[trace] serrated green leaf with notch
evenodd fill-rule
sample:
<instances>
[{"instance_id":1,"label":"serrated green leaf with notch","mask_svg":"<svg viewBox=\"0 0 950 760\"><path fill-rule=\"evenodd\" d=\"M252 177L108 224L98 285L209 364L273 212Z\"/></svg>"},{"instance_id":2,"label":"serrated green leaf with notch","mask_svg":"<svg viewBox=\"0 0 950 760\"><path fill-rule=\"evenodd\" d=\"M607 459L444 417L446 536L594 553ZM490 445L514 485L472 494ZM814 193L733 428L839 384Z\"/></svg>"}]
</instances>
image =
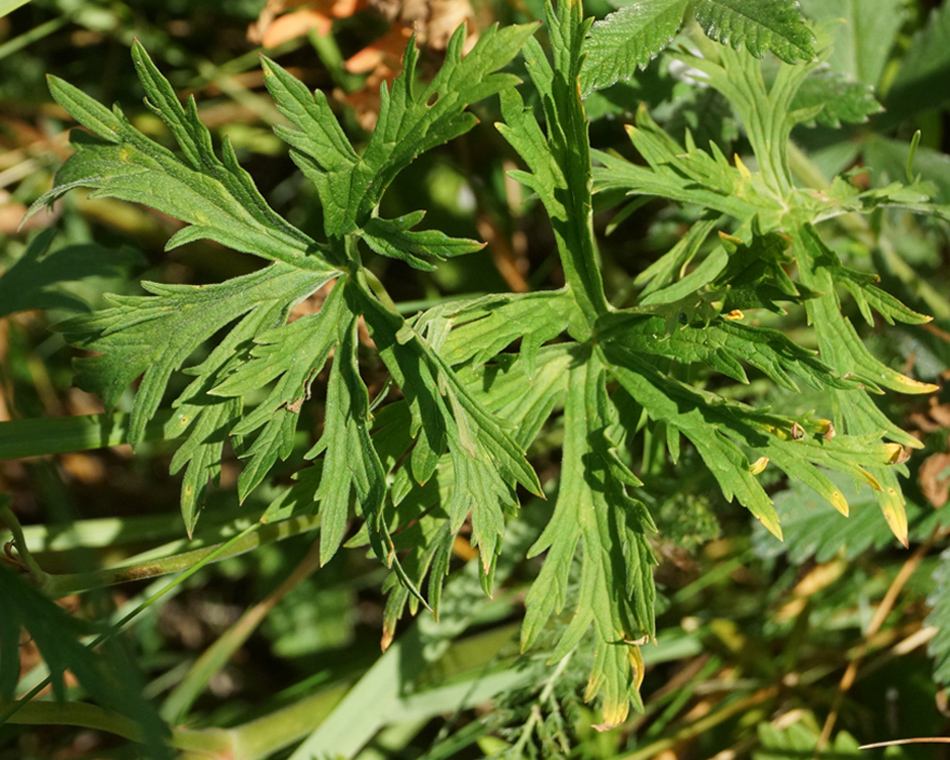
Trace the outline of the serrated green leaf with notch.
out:
<instances>
[{"instance_id":1,"label":"serrated green leaf with notch","mask_svg":"<svg viewBox=\"0 0 950 760\"><path fill-rule=\"evenodd\" d=\"M636 0L592 25L585 47L587 56L581 76L581 87L583 96L622 81L630 81L638 69L642 69L668 45L681 25L689 0Z\"/></svg>"},{"instance_id":2,"label":"serrated green leaf with notch","mask_svg":"<svg viewBox=\"0 0 950 760\"><path fill-rule=\"evenodd\" d=\"M813 59L815 39L807 25L796 0L693 0L693 7L697 20L710 37L737 50L746 49L759 59L770 51L787 63Z\"/></svg>"}]
</instances>

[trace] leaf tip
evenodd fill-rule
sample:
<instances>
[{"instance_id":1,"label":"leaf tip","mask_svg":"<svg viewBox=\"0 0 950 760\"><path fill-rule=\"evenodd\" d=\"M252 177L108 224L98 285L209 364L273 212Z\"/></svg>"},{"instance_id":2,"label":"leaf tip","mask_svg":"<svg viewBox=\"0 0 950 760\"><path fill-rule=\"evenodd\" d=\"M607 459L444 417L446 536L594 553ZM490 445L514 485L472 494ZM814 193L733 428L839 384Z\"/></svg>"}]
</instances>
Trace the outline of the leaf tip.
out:
<instances>
[{"instance_id":1,"label":"leaf tip","mask_svg":"<svg viewBox=\"0 0 950 760\"><path fill-rule=\"evenodd\" d=\"M829 501L834 508L845 517L849 517L850 509L847 500L840 490L836 489L830 493Z\"/></svg>"}]
</instances>

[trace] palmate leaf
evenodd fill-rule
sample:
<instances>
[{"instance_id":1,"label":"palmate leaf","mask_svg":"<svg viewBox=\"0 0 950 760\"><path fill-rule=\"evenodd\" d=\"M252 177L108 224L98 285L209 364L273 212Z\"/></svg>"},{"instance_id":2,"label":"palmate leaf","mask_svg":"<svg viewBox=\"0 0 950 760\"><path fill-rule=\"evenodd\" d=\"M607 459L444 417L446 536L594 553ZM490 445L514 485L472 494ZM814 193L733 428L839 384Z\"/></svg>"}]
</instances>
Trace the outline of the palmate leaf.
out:
<instances>
[{"instance_id":1,"label":"palmate leaf","mask_svg":"<svg viewBox=\"0 0 950 760\"><path fill-rule=\"evenodd\" d=\"M622 386L654 419L663 421L681 433L694 444L729 501L734 496L759 519L769 531L781 537L779 521L771 501L755 478L743 449L771 461L791 477L804 482L840 511L847 512L847 504L840 492L815 467L819 466L847 473L868 483L885 495L894 475L892 466L899 460L900 446L879 442L880 430L857 432L854 436L834 436L829 421L810 418L793 419L779 416L741 404L732 403L689 387L663 375L632 351L609 341L603 347L610 371ZM842 395L864 393L859 390L839 391L831 390Z\"/></svg>"},{"instance_id":2,"label":"palmate leaf","mask_svg":"<svg viewBox=\"0 0 950 760\"><path fill-rule=\"evenodd\" d=\"M211 396L239 398L279 378L268 397L230 429L230 435L243 437L260 430L253 444L241 456L250 460L239 477L238 492L241 501L260 483L278 457L285 460L291 452L301 406L310 394L310 385L321 370L338 339L337 326L343 317L343 289L338 280L316 315L305 316L289 324L281 324L269 330L260 329L251 338L256 344L247 360L209 391Z\"/></svg>"},{"instance_id":3,"label":"palmate leaf","mask_svg":"<svg viewBox=\"0 0 950 760\"><path fill-rule=\"evenodd\" d=\"M357 361L357 315L349 311L339 321L340 346L335 356L328 383L324 431L319 441L305 456L312 459L325 452L320 483L315 494L321 517L321 564L330 560L340 546L352 504L368 524L370 537L378 556L389 564L394 560L391 548L381 543L380 522L386 486L382 464L370 437L370 422L368 393L359 373ZM340 286L340 291L348 287L347 283Z\"/></svg>"},{"instance_id":4,"label":"palmate leaf","mask_svg":"<svg viewBox=\"0 0 950 760\"><path fill-rule=\"evenodd\" d=\"M447 322L452 329L438 351L452 367L471 361L475 368L485 363L516 341L520 341L519 351L530 371L539 348L545 343L569 329L570 324L578 319L575 302L565 290L520 294L510 294L486 296L461 305L453 304L441 308L436 315L432 309L425 315L426 322L436 317Z\"/></svg>"},{"instance_id":5,"label":"palmate leaf","mask_svg":"<svg viewBox=\"0 0 950 760\"><path fill-rule=\"evenodd\" d=\"M745 182L744 194L752 194L782 206L794 191L788 161L788 140L793 126L813 119L824 106L816 102L811 108L793 109L792 103L802 83L821 63L818 57L796 65L781 64L767 83L760 63L746 50L735 50L719 45L719 62L682 52L677 54L678 59L706 75L708 83L730 101L740 117L758 164L758 171L752 174L738 162L736 166ZM768 220L762 227L767 231L776 226L776 221Z\"/></svg>"},{"instance_id":6,"label":"palmate leaf","mask_svg":"<svg viewBox=\"0 0 950 760\"><path fill-rule=\"evenodd\" d=\"M857 380L837 377L813 352L799 346L776 330L745 325L731 320L720 318L707 325L686 324L665 335L666 320L634 313L615 312L602 318L597 331L599 341L615 343L635 352L667 357L686 364L702 361L712 369L746 384L749 380L741 364L747 363L757 368L779 385L797 392L799 388L791 375L799 376L808 386L816 389L829 388L853 389L861 386Z\"/></svg>"},{"instance_id":7,"label":"palmate leaf","mask_svg":"<svg viewBox=\"0 0 950 760\"><path fill-rule=\"evenodd\" d=\"M450 519L451 533L456 533L468 515L472 512L473 542L479 546L485 586L488 590L504 527L504 512L514 510L518 504L514 489L518 483L536 495L541 493L540 483L525 457L524 450L461 381L446 362L426 340L397 314L387 309L364 289L359 292L359 305L382 358L409 401L412 418L412 434L415 440L410 462L412 476L420 485L429 482L446 450L450 453L454 472L454 486L443 506Z\"/></svg>"},{"instance_id":8,"label":"palmate leaf","mask_svg":"<svg viewBox=\"0 0 950 760\"><path fill-rule=\"evenodd\" d=\"M701 247L717 223L717 219L702 219L692 225L673 247L639 274L634 281L634 285L645 285L640 294L642 298L649 296L655 291L660 290L680 279L685 266L697 255Z\"/></svg>"},{"instance_id":9,"label":"palmate leaf","mask_svg":"<svg viewBox=\"0 0 950 760\"><path fill-rule=\"evenodd\" d=\"M474 48L462 58L465 31L461 26L452 37L446 52L446 60L438 74L422 92L415 92L417 50L411 42L406 48L402 70L390 90L383 86L380 110L375 131L362 155L355 153L321 92L311 94L303 84L271 60L263 58L265 81L281 112L295 125L296 129L277 126L276 133L292 147L291 156L316 187L323 207L325 232L331 240L356 231L366 224L391 180L422 153L467 132L478 120L465 110L467 106L513 85L518 80L511 74L495 73L515 56L535 29L534 25L512 26L499 30L497 25L481 36Z\"/></svg>"},{"instance_id":10,"label":"palmate leaf","mask_svg":"<svg viewBox=\"0 0 950 760\"><path fill-rule=\"evenodd\" d=\"M513 437L519 446L526 448L561 401L569 367L575 361L570 344L561 343L541 349L530 366L524 358L509 354L499 355L497 363L467 367L459 373L459 380L479 397L485 408L515 431ZM415 587L421 588L427 573L429 577L427 599L434 612L438 612L441 587L448 569L456 534L451 531L447 514L442 505L447 504L454 488L454 469L451 455L442 455L432 478L422 486L415 484L409 464L404 464L396 473L391 494L395 508L391 524L395 549L402 554L402 566ZM385 616L384 637L391 636L408 603L414 615L420 600L413 596L407 584L399 584L395 574L387 583L388 596ZM409 409L403 404L387 406L376 419L383 429L374 431L374 442L379 450L382 438L389 429L397 434L409 428Z\"/></svg>"},{"instance_id":11,"label":"palmate leaf","mask_svg":"<svg viewBox=\"0 0 950 760\"><path fill-rule=\"evenodd\" d=\"M296 483L270 504L261 520L268 523L318 509L321 519L320 564L328 562L339 549L352 513L365 520L361 534L352 540L352 546L368 541L379 559L394 569L409 591L419 594L395 558L393 544L382 516L387 475L409 444L407 411L402 401L383 408L373 436L367 389L359 375L357 361L357 314L351 310L347 291L352 281L345 279L335 285L321 310L306 327L294 329L304 318L262 336L261 349L245 372L236 372L233 379L215 389L215 393L241 393L281 375L270 396L255 411L276 409L279 421L283 412L295 419L312 379L336 345L328 380L323 432L318 442L304 455L314 463L294 475ZM262 435L271 446L265 425ZM254 420L250 427L261 426L261 420ZM272 426L279 434L282 421ZM294 335L290 341L281 340L288 334Z\"/></svg>"},{"instance_id":12,"label":"palmate leaf","mask_svg":"<svg viewBox=\"0 0 950 760\"><path fill-rule=\"evenodd\" d=\"M628 126L627 131L634 146L647 162L649 167L640 166L618 156L598 151L591 153L600 166L594 169L595 191L624 190L630 195L653 195L685 203L691 203L743 220L749 219L757 213L767 216L780 210L781 205L765 187L758 175L743 174L737 167L733 167L713 142L708 153L691 143L684 147L662 130L642 106L637 112L636 127Z\"/></svg>"},{"instance_id":13,"label":"palmate leaf","mask_svg":"<svg viewBox=\"0 0 950 760\"><path fill-rule=\"evenodd\" d=\"M924 324L932 321L932 317L915 312L893 296L874 285L881 279L877 274L868 274L838 265L832 264L829 268L836 283L841 285L854 299L865 321L870 325L874 325L872 309L882 316L887 323L893 325L897 321L907 324Z\"/></svg>"},{"instance_id":14,"label":"palmate leaf","mask_svg":"<svg viewBox=\"0 0 950 760\"><path fill-rule=\"evenodd\" d=\"M809 319L815 328L821 353L836 372L857 377L872 391L881 392L881 386L905 393L927 393L937 390L936 386L909 378L883 364L871 355L860 339L850 320L841 313L840 304L834 290L832 267L838 262L835 254L825 245L811 225L804 225L794 240L800 275L808 286L825 294L806 303ZM871 400L865 391L856 391L849 394L834 391L835 425L841 430L855 435L882 434L905 446L920 448L922 443L890 421ZM908 528L901 489L894 472L873 467L868 469L882 485L878 498L885 516L895 536L906 545Z\"/></svg>"},{"instance_id":15,"label":"palmate leaf","mask_svg":"<svg viewBox=\"0 0 950 760\"><path fill-rule=\"evenodd\" d=\"M187 435L170 462L170 472L174 474L186 467L181 490L181 509L187 532L191 535L204 502L208 484L219 478L224 443L242 413L243 406L241 398L224 399L211 395L212 390L222 378L241 366L246 359L246 348L257 334L281 324L286 318L290 305L285 302L265 302L258 305L231 330L200 365L186 369L186 373L197 377L171 405L175 411L164 426L164 437L170 440ZM240 439L231 439L238 447ZM239 482L247 476L242 472Z\"/></svg>"},{"instance_id":16,"label":"palmate leaf","mask_svg":"<svg viewBox=\"0 0 950 760\"><path fill-rule=\"evenodd\" d=\"M644 676L637 641L655 634L652 566L655 562L647 536L656 529L644 505L629 494L629 489L642 484L613 452L607 430L617 422L617 414L606 394L604 369L591 349L578 347L569 375L564 415L565 433L559 491L553 516L528 556L547 552L542 570L526 596L526 615L522 630L522 647L530 648L550 617L563 611L567 603L567 586L572 562L580 546L582 557L580 591L573 603L574 613L551 657L555 661L572 650L593 624L595 635L594 663L585 699L601 694L603 698L604 723L610 727L624 722L631 703L642 709L638 688Z\"/></svg>"},{"instance_id":17,"label":"palmate leaf","mask_svg":"<svg viewBox=\"0 0 950 760\"><path fill-rule=\"evenodd\" d=\"M791 253L797 263L800 285L796 284L818 336L820 356L838 378L856 380L871 391L880 392L882 387L903 392L928 392L933 386L915 381L881 364L869 353L849 320L843 316L835 286L851 291L866 317L874 307L890 319L919 322L925 319L874 287L866 276L845 270L816 233L812 223L852 211L868 212L879 205L891 205L942 216L947 212L940 207L929 205L922 187L893 187L861 192L842 182L820 192L794 189L788 167L787 146L791 127L816 116L820 106L795 110L791 106L801 84L819 63L814 61L796 66L780 65L770 87L766 88L760 65L749 54L719 47L720 62L680 54L681 59L708 75L710 85L726 95L740 114L759 164L759 172L751 173L738 161L734 170L724 161L699 152L699 161L686 161L677 144L643 116L631 136L650 168L639 167L614 156L596 155L604 167L598 171L598 187L656 194L718 210L738 219L744 229L752 229L753 220L764 233L779 231L791 240ZM881 413L864 389L831 388L836 429L861 439L883 435L906 446L921 445ZM865 466L878 489L875 494L896 537L905 542L908 536L897 470L872 456ZM835 498L826 483L822 484L833 504ZM705 300L715 299L718 295L713 288ZM695 156L687 140L686 156ZM784 207L793 213L778 212Z\"/></svg>"},{"instance_id":18,"label":"palmate leaf","mask_svg":"<svg viewBox=\"0 0 950 760\"><path fill-rule=\"evenodd\" d=\"M437 230L411 231L411 228L420 222L424 216L424 211L418 211L393 220L374 217L367 221L357 233L375 253L405 261L415 268L424 271L432 271L437 267L419 256L426 255L441 260L450 257L475 252L484 248L486 244L466 239L452 238Z\"/></svg>"},{"instance_id":19,"label":"palmate leaf","mask_svg":"<svg viewBox=\"0 0 950 760\"><path fill-rule=\"evenodd\" d=\"M318 253L313 240L286 222L268 206L245 171L239 165L230 144L225 140L221 158L214 155L209 130L200 122L193 97L183 109L171 87L152 62L137 40L132 47L133 59L146 92L146 104L166 123L183 153L184 161L131 126L117 105L112 112L71 85L55 77L49 77L50 90L57 102L93 134L75 131L71 137L76 151L56 174L56 186L31 206L30 215L76 187L93 187L92 197L111 197L142 203L189 224L168 241L166 250L202 238L214 240L233 249L315 271L332 271Z\"/></svg>"},{"instance_id":20,"label":"palmate leaf","mask_svg":"<svg viewBox=\"0 0 950 760\"><path fill-rule=\"evenodd\" d=\"M824 295L806 302L810 321L815 325L822 354L837 371L856 376L873 392L881 392L881 386L905 393L927 393L937 390L936 386L911 379L876 360L864 346L849 319L842 314L838 298L834 291L835 280L843 281L848 290L855 294L862 309L869 317L868 300L891 322L894 318L917 324L930 321L930 318L912 311L895 299L874 287L858 273L841 266L837 256L821 239L814 227L809 224L803 226L794 238L793 246L799 265L801 278L810 287ZM900 439L906 445L920 445L911 443L906 435Z\"/></svg>"},{"instance_id":21,"label":"palmate leaf","mask_svg":"<svg viewBox=\"0 0 950 760\"><path fill-rule=\"evenodd\" d=\"M310 294L330 279L333 274L293 268L284 264L275 264L262 270L221 283L205 286L142 284L154 297L109 295L114 306L96 313L72 318L58 325L68 340L81 348L102 353L97 356L77 360L78 384L85 389L98 393L109 407L114 406L122 392L141 374L142 380L137 392L130 425L129 440L134 445L141 440L146 424L158 408L170 377L198 346L223 327L261 305L290 305Z\"/></svg>"}]
</instances>

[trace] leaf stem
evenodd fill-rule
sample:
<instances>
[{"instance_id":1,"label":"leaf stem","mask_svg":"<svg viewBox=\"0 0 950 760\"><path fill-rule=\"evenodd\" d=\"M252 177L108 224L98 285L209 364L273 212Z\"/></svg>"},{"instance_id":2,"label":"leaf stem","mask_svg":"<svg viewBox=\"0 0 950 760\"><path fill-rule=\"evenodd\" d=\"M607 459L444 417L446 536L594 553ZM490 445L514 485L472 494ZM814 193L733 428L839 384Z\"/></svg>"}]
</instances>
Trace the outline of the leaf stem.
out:
<instances>
[{"instance_id":1,"label":"leaf stem","mask_svg":"<svg viewBox=\"0 0 950 760\"><path fill-rule=\"evenodd\" d=\"M28 549L21 526L17 518L9 506L10 498L4 495L0 497L0 517L8 526L13 536L13 543L16 548L18 555L17 559L27 568L37 584L41 586L47 582L50 576L37 563Z\"/></svg>"},{"instance_id":2,"label":"leaf stem","mask_svg":"<svg viewBox=\"0 0 950 760\"><path fill-rule=\"evenodd\" d=\"M372 271L365 267L361 267L356 274L355 278L363 283L377 298L383 304L396 315L400 315L400 308L393 300L383 284L379 279Z\"/></svg>"}]
</instances>

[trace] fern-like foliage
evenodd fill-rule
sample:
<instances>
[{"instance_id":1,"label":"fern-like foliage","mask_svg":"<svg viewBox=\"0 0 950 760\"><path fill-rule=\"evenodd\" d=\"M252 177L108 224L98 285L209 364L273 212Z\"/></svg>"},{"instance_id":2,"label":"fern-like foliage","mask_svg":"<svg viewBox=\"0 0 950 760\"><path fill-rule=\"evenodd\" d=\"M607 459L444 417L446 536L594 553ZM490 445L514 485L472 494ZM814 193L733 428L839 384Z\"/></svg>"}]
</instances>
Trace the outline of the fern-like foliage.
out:
<instances>
[{"instance_id":1,"label":"fern-like foliage","mask_svg":"<svg viewBox=\"0 0 950 760\"><path fill-rule=\"evenodd\" d=\"M321 433L295 483L273 502L261 519L265 522L315 508L321 515L321 561L334 557L354 520L361 524L347 545L367 544L391 570L382 643L391 641L400 616L425 604L438 613L442 585L466 522L485 591L490 593L506 523L518 514L518 488L540 495L543 487L524 454L545 425L563 426L562 466L550 521L528 554L546 557L528 596L521 643L527 648L549 638L555 661L594 641L586 698L601 698L605 725L617 725L638 705L643 666L639 645L655 636L652 540L656 529L630 465L631 407L664 435L674 462L685 441L696 450L728 500L735 499L780 537L779 517L757 476L769 462L846 514L848 502L827 469L861 480L877 490L892 530L903 541L908 534L894 465L909 437L877 411L867 392L925 392L931 387L895 373L871 356L842 312L838 291L850 293L863 313L913 323L926 320L838 261L814 226L837 215L891 205L928 209L922 188L862 192L844 182L820 191L794 188L785 151L790 128L838 102L837 119L856 112L854 91L816 87L799 109L792 108L803 82L815 69L811 35L792 0L664 0L634 3L593 28L576 0L564 0L545 12L550 52L532 37L533 25L491 29L464 58L462 31L453 36L444 66L425 88L416 88L416 48L407 46L401 75L385 89L377 127L361 152L350 142L321 93L314 93L274 62L264 59L265 82L290 126L276 128L303 173L316 187L323 211L323 239L308 237L269 209L227 144L217 153L191 99L184 107L138 43L132 53L151 108L166 122L181 151L173 154L134 129L118 108L110 111L60 80L50 79L54 97L90 131L73 134L76 149L37 208L75 187L150 205L187 223L168 247L204 237L269 262L250 275L203 287L146 283L147 296L112 297L112 307L64 323L68 340L97 354L79 361L79 383L111 404L139 376L129 436L135 444L163 404L175 410L164 433L181 441L171 468L184 470L181 505L186 528L192 531L227 439L246 462L237 487L242 500L264 481L277 461L288 457L315 378L330 362ZM551 221L567 285L556 292L496 295L440 306L406 320L361 260L361 245L427 271L445 257L478 251L481 244L415 228L422 213L384 220L377 211L387 187L419 154L462 134L476 123L467 105L500 94L503 122L497 127L524 162L512 175L536 193ZM755 174L711 145L679 144L641 111L629 133L646 166L591 150L581 93L629 76L667 43L689 9L720 46L706 40L716 57L684 56L741 115L760 168ZM646 285L637 304L619 311L609 303L597 258L592 219L594 189L662 197L707 208L708 215L638 281ZM670 367L697 366L744 383L753 371L788 389L807 385L832 395L838 417L789 416L735 402L681 382ZM746 318L745 311L805 308L818 335L818 354ZM400 397L371 399L358 369L359 322L363 321ZM499 71L522 50L542 114L526 107L515 77ZM319 314L287 322L293 305L331 283ZM721 224L721 214L737 223L690 272L686 267ZM767 87L756 57L769 49L785 60ZM195 379L174 398L166 398L170 377L181 369ZM197 347L217 337L201 363L187 365Z\"/></svg>"},{"instance_id":2,"label":"fern-like foliage","mask_svg":"<svg viewBox=\"0 0 950 760\"><path fill-rule=\"evenodd\" d=\"M658 194L686 203L698 203L737 219L741 237L754 240L757 233L781 233L790 243L785 252L772 248L761 263L771 258L773 274L790 255L798 270L798 282L779 280L787 293L800 297L818 337L821 358L829 368L827 387L835 410L834 427L827 430L851 434L855 443L883 435L896 443L861 463L893 532L903 542L907 542L907 522L897 474L902 469L889 466L899 458L897 444L919 448L920 443L889 421L867 395L889 389L906 393L928 393L936 388L902 375L875 359L864 346L850 320L842 313L839 290L852 294L867 319L874 309L887 319L914 324L928 321L873 285L874 279L844 268L837 255L823 242L814 224L850 212L867 212L884 204L945 215L944 208L924 205L927 195L925 187L897 187L862 192L839 180L829 188L803 189L793 187L786 146L793 125L815 117L823 105L794 109L792 105L800 87L819 62L781 66L769 87L752 56L719 46L718 61L683 53L680 58L709 77L709 83L729 98L741 116L761 170L753 174L738 159L733 167L713 144L708 152L695 145L688 134L682 147L641 112L630 138L649 166L642 167L606 154L595 154L604 167L596 172L599 189L626 189L633 194ZM821 491L835 504L834 491L825 483ZM844 388L838 380L857 381L861 387ZM725 301L707 300L706 312ZM840 470L827 461L817 463Z\"/></svg>"}]
</instances>

